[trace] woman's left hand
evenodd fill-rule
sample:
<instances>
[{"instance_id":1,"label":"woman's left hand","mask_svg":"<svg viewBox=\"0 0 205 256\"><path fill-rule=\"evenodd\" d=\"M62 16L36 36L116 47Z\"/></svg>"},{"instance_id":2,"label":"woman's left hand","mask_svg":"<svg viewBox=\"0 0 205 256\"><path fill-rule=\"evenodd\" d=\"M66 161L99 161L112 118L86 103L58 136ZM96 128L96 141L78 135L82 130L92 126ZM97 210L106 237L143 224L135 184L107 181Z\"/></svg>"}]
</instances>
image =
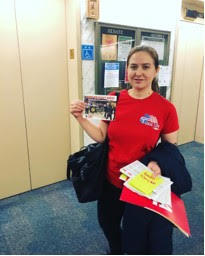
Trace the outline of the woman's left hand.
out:
<instances>
[{"instance_id":1,"label":"woman's left hand","mask_svg":"<svg viewBox=\"0 0 205 256\"><path fill-rule=\"evenodd\" d=\"M150 162L149 162L148 166L147 164L148 168L150 168L153 172L153 177L155 177L159 175L161 175L161 170L158 164L156 163L158 162L152 161Z\"/></svg>"}]
</instances>

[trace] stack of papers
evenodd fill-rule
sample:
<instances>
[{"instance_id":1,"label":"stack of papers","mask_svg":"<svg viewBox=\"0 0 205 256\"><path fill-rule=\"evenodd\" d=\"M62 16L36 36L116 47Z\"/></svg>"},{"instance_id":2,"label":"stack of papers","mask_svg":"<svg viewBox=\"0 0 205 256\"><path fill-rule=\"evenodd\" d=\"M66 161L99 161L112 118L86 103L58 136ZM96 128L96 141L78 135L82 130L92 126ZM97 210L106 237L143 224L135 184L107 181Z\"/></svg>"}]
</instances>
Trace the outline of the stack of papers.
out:
<instances>
[{"instance_id":1,"label":"stack of papers","mask_svg":"<svg viewBox=\"0 0 205 256\"><path fill-rule=\"evenodd\" d=\"M191 234L188 220L186 213L185 205L182 200L171 191L171 184L173 183L169 178L161 176L160 175L153 179L152 172L149 168L138 161L134 161L134 162L120 169L121 174L120 179L124 180L124 186L119 200L129 203L145 208L158 214L162 216L171 222L178 227L188 238Z\"/></svg>"},{"instance_id":2,"label":"stack of papers","mask_svg":"<svg viewBox=\"0 0 205 256\"><path fill-rule=\"evenodd\" d=\"M124 185L126 187L132 191L139 194L140 195L148 198L153 200L153 204L161 203L161 207L163 207L170 211L172 211L171 209L172 205L171 200L171 185L173 182L168 178L160 175L154 178L152 174L154 173L152 172L153 171L139 161L137 160L131 163L132 164L127 165L120 169L121 174L120 179L125 180Z\"/></svg>"}]
</instances>

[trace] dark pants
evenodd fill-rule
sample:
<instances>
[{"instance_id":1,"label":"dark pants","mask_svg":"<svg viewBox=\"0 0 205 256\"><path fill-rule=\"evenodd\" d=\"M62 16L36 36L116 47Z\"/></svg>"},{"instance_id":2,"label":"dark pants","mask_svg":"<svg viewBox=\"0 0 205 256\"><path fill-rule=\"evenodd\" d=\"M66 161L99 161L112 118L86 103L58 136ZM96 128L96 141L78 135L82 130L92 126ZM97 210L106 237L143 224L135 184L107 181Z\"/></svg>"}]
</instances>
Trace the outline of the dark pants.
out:
<instances>
[{"instance_id":1,"label":"dark pants","mask_svg":"<svg viewBox=\"0 0 205 256\"><path fill-rule=\"evenodd\" d=\"M169 221L157 214L144 208L125 203L119 200L121 190L106 182L104 186L103 194L98 202L98 221L108 241L110 248L110 254L123 254L123 252L127 254L144 255L160 255L164 254L165 255L172 254L172 239L173 225ZM121 223L122 217L123 215L122 230L121 227Z\"/></svg>"},{"instance_id":2,"label":"dark pants","mask_svg":"<svg viewBox=\"0 0 205 256\"><path fill-rule=\"evenodd\" d=\"M123 231L122 235L123 247L124 251L128 254L154 255L167 255L172 254L172 242L173 224L163 217L158 214L144 208L140 207L130 204L126 204L124 213L123 222Z\"/></svg>"},{"instance_id":3,"label":"dark pants","mask_svg":"<svg viewBox=\"0 0 205 256\"><path fill-rule=\"evenodd\" d=\"M120 198L121 190L112 185L106 181L104 185L103 193L101 197L98 201L98 220L101 227L108 241L110 249L110 253L113 254L122 254L121 232L121 220L123 215L124 209L124 203L118 199Z\"/></svg>"}]
</instances>

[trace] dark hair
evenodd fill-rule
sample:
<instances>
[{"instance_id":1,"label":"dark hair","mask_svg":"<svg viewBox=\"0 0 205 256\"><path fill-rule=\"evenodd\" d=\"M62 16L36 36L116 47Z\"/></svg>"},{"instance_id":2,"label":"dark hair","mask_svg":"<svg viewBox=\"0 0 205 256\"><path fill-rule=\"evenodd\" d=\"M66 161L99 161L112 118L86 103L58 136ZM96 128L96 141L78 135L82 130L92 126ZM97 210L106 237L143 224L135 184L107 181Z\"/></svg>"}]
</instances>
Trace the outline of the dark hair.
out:
<instances>
[{"instance_id":1,"label":"dark hair","mask_svg":"<svg viewBox=\"0 0 205 256\"><path fill-rule=\"evenodd\" d=\"M130 51L127 58L127 66L129 65L129 61L131 57L134 53L142 51L146 52L150 55L154 62L155 69L157 70L159 66L159 60L157 51L153 48L149 46L143 45L139 45L141 46L136 46L130 50ZM156 92L160 92L159 91L158 79L155 77L152 82L152 90Z\"/></svg>"}]
</instances>

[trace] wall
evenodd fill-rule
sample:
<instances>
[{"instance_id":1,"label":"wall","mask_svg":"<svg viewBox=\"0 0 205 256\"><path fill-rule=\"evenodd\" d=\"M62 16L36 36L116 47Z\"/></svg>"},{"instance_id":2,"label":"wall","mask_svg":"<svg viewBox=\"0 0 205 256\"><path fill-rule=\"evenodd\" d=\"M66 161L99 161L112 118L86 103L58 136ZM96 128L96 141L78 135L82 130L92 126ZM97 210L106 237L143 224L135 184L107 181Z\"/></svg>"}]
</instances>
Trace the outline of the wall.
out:
<instances>
[{"instance_id":1,"label":"wall","mask_svg":"<svg viewBox=\"0 0 205 256\"><path fill-rule=\"evenodd\" d=\"M153 29L157 29L173 31L175 30L175 26L180 14L181 6L181 1L177 0L153 0L155 1L145 0L101 0L100 3L100 16L99 21L104 22L110 23L121 24L132 26L149 28ZM125 9L127 11L125 14Z\"/></svg>"},{"instance_id":2,"label":"wall","mask_svg":"<svg viewBox=\"0 0 205 256\"><path fill-rule=\"evenodd\" d=\"M66 15L67 43L68 65L67 63L68 71L69 93L69 99L71 103L74 99L82 97L82 77L81 68L82 64L80 60L81 58L80 53L81 55L80 46L80 8L81 0L66 0ZM70 113L70 127L71 153L78 151L81 146L82 148L83 142L83 134L82 130L76 121L74 117ZM75 56L71 57L70 53L71 49Z\"/></svg>"},{"instance_id":3,"label":"wall","mask_svg":"<svg viewBox=\"0 0 205 256\"><path fill-rule=\"evenodd\" d=\"M201 88L201 93L203 90L201 83L202 79L203 59L203 53L204 45L203 36L204 26L201 24L193 23L185 21L180 21L179 23L177 36L176 41L176 45L175 58L172 86L172 100L176 107L179 119L180 129L178 133L178 144L182 144L190 142L195 140L196 133L197 113L198 111L201 120L203 120L203 112L198 109L200 98L200 86ZM200 121L198 128L199 128L197 133L202 135L199 136L203 138L203 128Z\"/></svg>"},{"instance_id":4,"label":"wall","mask_svg":"<svg viewBox=\"0 0 205 256\"><path fill-rule=\"evenodd\" d=\"M153 29L160 30L170 31L171 33L170 49L169 64L172 72L173 59L174 51L174 43L175 37L176 25L180 17L181 9L181 0L157 0L153 1L147 0L100 0L100 12L99 22L116 24ZM86 19L86 0L81 0L81 44L94 44L94 24L92 20ZM94 93L94 70L94 61L82 61L83 94L90 94ZM87 144L91 142L90 138L86 134L84 137L84 143ZM167 97L170 98L170 88L168 88L167 93Z\"/></svg>"},{"instance_id":5,"label":"wall","mask_svg":"<svg viewBox=\"0 0 205 256\"><path fill-rule=\"evenodd\" d=\"M204 143L204 66L203 64L201 80L200 91L199 100L198 109L196 125L195 140L200 143Z\"/></svg>"}]
</instances>

